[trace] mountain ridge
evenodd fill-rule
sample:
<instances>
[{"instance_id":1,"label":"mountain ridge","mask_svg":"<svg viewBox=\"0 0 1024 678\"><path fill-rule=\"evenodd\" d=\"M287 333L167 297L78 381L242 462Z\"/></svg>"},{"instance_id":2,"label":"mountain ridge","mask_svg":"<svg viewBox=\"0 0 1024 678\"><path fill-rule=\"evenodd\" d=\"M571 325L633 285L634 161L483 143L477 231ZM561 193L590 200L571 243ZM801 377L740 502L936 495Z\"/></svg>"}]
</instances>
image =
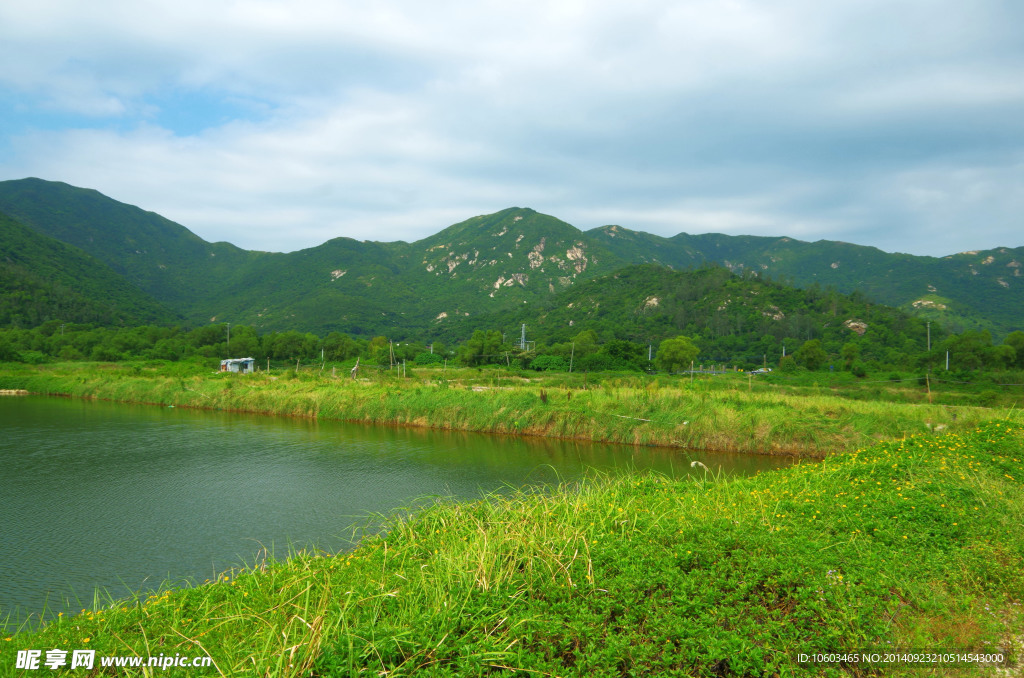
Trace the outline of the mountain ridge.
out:
<instances>
[{"instance_id":1,"label":"mountain ridge","mask_svg":"<svg viewBox=\"0 0 1024 678\"><path fill-rule=\"evenodd\" d=\"M0 326L32 327L56 319L71 322L93 322L109 325L165 323L181 320L179 316L140 290L101 261L73 246L35 231L0 211Z\"/></svg>"},{"instance_id":2,"label":"mountain ridge","mask_svg":"<svg viewBox=\"0 0 1024 678\"><path fill-rule=\"evenodd\" d=\"M378 334L437 328L455 318L473 318L540 303L576 284L633 264L654 263L678 270L714 263L741 274L750 272L800 287L832 287L841 292L861 292L873 300L958 329L987 329L997 336L1024 327L1024 279L1021 271L1024 247L969 251L938 257L885 252L874 247L827 240L808 242L784 236L740 236L680 233L667 238L610 224L583 231L570 224L527 207L513 207L467 219L411 243L362 241L340 236L313 247L286 253L243 250L229 243L209 243L185 228L152 212L113 200L96 191L35 178L0 182L0 210L36 231L76 247L107 265L149 296L196 324L223 321L251 324L257 328Z\"/></svg>"}]
</instances>

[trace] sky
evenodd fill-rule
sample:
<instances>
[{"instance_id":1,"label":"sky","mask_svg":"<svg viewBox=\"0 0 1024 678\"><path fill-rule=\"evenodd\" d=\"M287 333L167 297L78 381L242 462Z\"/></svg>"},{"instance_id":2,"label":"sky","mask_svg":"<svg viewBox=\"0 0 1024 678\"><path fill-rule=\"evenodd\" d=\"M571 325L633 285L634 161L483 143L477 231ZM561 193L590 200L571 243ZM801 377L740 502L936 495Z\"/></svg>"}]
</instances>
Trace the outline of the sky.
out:
<instances>
[{"instance_id":1,"label":"sky","mask_svg":"<svg viewBox=\"0 0 1024 678\"><path fill-rule=\"evenodd\" d=\"M709 232L837 240L926 256L1024 244L1024 2L1017 0L480 0L469 2L402 0L35 0L0 3L0 180L36 177L93 189L177 221L208 241L227 241L247 249L291 252L343 236L362 240L415 241L471 217L514 206L531 207L585 230L610 224L661 235Z\"/></svg>"}]
</instances>

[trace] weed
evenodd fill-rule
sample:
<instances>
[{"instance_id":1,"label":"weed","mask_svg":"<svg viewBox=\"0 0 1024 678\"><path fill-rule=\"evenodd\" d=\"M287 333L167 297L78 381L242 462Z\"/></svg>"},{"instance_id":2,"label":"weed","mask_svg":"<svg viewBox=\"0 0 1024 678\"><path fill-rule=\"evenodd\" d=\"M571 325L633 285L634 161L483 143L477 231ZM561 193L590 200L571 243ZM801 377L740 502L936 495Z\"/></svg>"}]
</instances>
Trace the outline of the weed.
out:
<instances>
[{"instance_id":1,"label":"weed","mask_svg":"<svg viewBox=\"0 0 1024 678\"><path fill-rule=\"evenodd\" d=\"M847 381L846 392L810 385L781 388L765 382L751 389L747 378L709 378L690 383L684 379L662 384L648 377L605 375L597 388L586 388L588 376L562 374L533 381L510 377L505 370L445 370L420 368L423 377L405 379L384 373L363 379L334 379L329 372L286 370L280 374L220 375L198 365L191 374L182 373L180 363L144 369L142 375L122 366L92 366L79 364L5 367L0 372L0 386L37 392L201 408L217 408L308 417L333 418L382 424L412 425L474 431L563 437L642 445L688 446L693 448L820 457L834 451L852 449L866 441L911 435L923 431L926 421L954 432L967 430L981 422L1009 416L1011 421L1024 421L1021 411L963 406L940 394L935 405L921 404L921 392L898 391L898 397L874 385ZM554 398L552 388L566 396ZM974 393L963 396L976 402Z\"/></svg>"},{"instance_id":2,"label":"weed","mask_svg":"<svg viewBox=\"0 0 1024 678\"><path fill-rule=\"evenodd\" d=\"M1016 665L1017 603L1024 594L1024 492L1024 428L998 420L954 434L910 436L753 477L672 479L652 474L594 475L584 482L463 502L440 501L380 519L354 551L334 555L300 552L283 561L267 560L191 589L165 589L141 601L100 602L74 618L54 621L35 634L17 633L4 643L17 648L90 647L102 654L210 653L221 675L416 676L480 675L511 670L530 675L589 676L654 675L875 675L881 667L829 666L799 661L800 653L928 650L1005 653Z\"/></svg>"}]
</instances>

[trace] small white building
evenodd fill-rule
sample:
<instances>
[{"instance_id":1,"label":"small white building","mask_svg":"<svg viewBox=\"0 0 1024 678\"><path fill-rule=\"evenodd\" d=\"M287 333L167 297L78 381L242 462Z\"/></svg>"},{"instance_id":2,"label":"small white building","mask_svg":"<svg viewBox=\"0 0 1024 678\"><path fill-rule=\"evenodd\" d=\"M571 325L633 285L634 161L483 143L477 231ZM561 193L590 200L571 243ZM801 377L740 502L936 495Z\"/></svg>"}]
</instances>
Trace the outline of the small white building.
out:
<instances>
[{"instance_id":1,"label":"small white building","mask_svg":"<svg viewBox=\"0 0 1024 678\"><path fill-rule=\"evenodd\" d=\"M253 371L255 362L254 358L227 359L222 360L220 364L220 371L225 372L247 373Z\"/></svg>"}]
</instances>

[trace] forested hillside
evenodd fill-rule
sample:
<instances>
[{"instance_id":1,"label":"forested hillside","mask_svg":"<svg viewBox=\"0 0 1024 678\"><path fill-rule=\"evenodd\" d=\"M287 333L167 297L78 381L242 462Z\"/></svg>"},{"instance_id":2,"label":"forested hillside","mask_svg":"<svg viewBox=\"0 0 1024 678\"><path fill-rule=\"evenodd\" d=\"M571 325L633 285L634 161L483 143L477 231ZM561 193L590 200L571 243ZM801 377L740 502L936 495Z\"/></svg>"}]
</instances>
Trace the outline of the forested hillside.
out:
<instances>
[{"instance_id":1,"label":"forested hillside","mask_svg":"<svg viewBox=\"0 0 1024 678\"><path fill-rule=\"evenodd\" d=\"M611 274L574 286L538 308L486 317L475 321L463 320L457 334L465 335L474 324L501 329L507 336L516 336L525 322L529 339L555 347L554 354L568 353L570 342L582 335L585 343L605 343L616 339L656 348L662 340L677 335L687 335L697 343L705 360L747 364L776 363L786 350L791 354L812 339L831 357L847 356L836 367L848 366L856 360L890 364L911 363L926 353L929 335L926 322L898 309L870 302L862 293L847 295L819 288L801 289L762 280L754 274L739 276L721 267L709 266L677 272L658 265L630 266ZM945 338L947 332L936 323L929 332L935 347Z\"/></svg>"},{"instance_id":2,"label":"forested hillside","mask_svg":"<svg viewBox=\"0 0 1024 678\"><path fill-rule=\"evenodd\" d=\"M544 325L539 309L563 293L636 263L656 263L679 271L711 263L743 275L792 285L821 295L859 292L865 301L893 306L954 331L987 330L996 340L1024 327L1024 247L968 252L940 258L885 253L874 248L833 241L805 242L786 238L681 233L668 239L611 225L584 232L553 217L519 206L467 219L418 242L365 242L336 237L316 247L289 253L248 252L228 243L210 243L163 217L111 199L95 191L37 179L0 182L0 209L25 226L92 256L137 289L196 327L219 322L250 325L260 331L336 332L365 337L454 337L488 318L523 318L527 323ZM32 324L53 316L22 310L6 323ZM782 304L785 322L795 328L806 315ZM22 308L27 293L10 290L6 306ZM629 328L639 321L624 308L615 322ZM739 320L721 314L711 325L720 329ZM64 302L58 315L71 317L65 309L91 304ZM113 281L110 295L86 295L96 299L123 294ZM640 331L655 333L655 322L644 320ZM598 314L602 320L612 313L608 304ZM790 337L806 336L807 331L787 330Z\"/></svg>"},{"instance_id":3,"label":"forested hillside","mask_svg":"<svg viewBox=\"0 0 1024 678\"><path fill-rule=\"evenodd\" d=\"M137 288L186 317L196 317L209 298L215 296L252 262L261 258L262 253L246 251L227 243L208 243L184 227L151 212L115 201L96 191L37 179L0 182L0 210L32 229L87 253L107 266Z\"/></svg>"},{"instance_id":4,"label":"forested hillside","mask_svg":"<svg viewBox=\"0 0 1024 678\"><path fill-rule=\"evenodd\" d=\"M729 236L720 234L691 235L684 233L668 238L632 231L619 226L610 226L588 231L586 235L610 247L635 262L653 262L679 269L714 262L738 273L755 272L764 277L804 288L816 285L847 293L860 292L872 301L902 308L912 315L939 322L955 331L986 329L997 335L1024 328L1024 247L994 249L953 254L939 258L884 252L875 248L834 241L805 242L786 237Z\"/></svg>"},{"instance_id":5,"label":"forested hillside","mask_svg":"<svg viewBox=\"0 0 1024 678\"><path fill-rule=\"evenodd\" d=\"M78 249L43 235L0 213L0 327L34 327L51 320L108 325L130 325L179 322L182 318L152 299L104 264Z\"/></svg>"}]
</instances>

